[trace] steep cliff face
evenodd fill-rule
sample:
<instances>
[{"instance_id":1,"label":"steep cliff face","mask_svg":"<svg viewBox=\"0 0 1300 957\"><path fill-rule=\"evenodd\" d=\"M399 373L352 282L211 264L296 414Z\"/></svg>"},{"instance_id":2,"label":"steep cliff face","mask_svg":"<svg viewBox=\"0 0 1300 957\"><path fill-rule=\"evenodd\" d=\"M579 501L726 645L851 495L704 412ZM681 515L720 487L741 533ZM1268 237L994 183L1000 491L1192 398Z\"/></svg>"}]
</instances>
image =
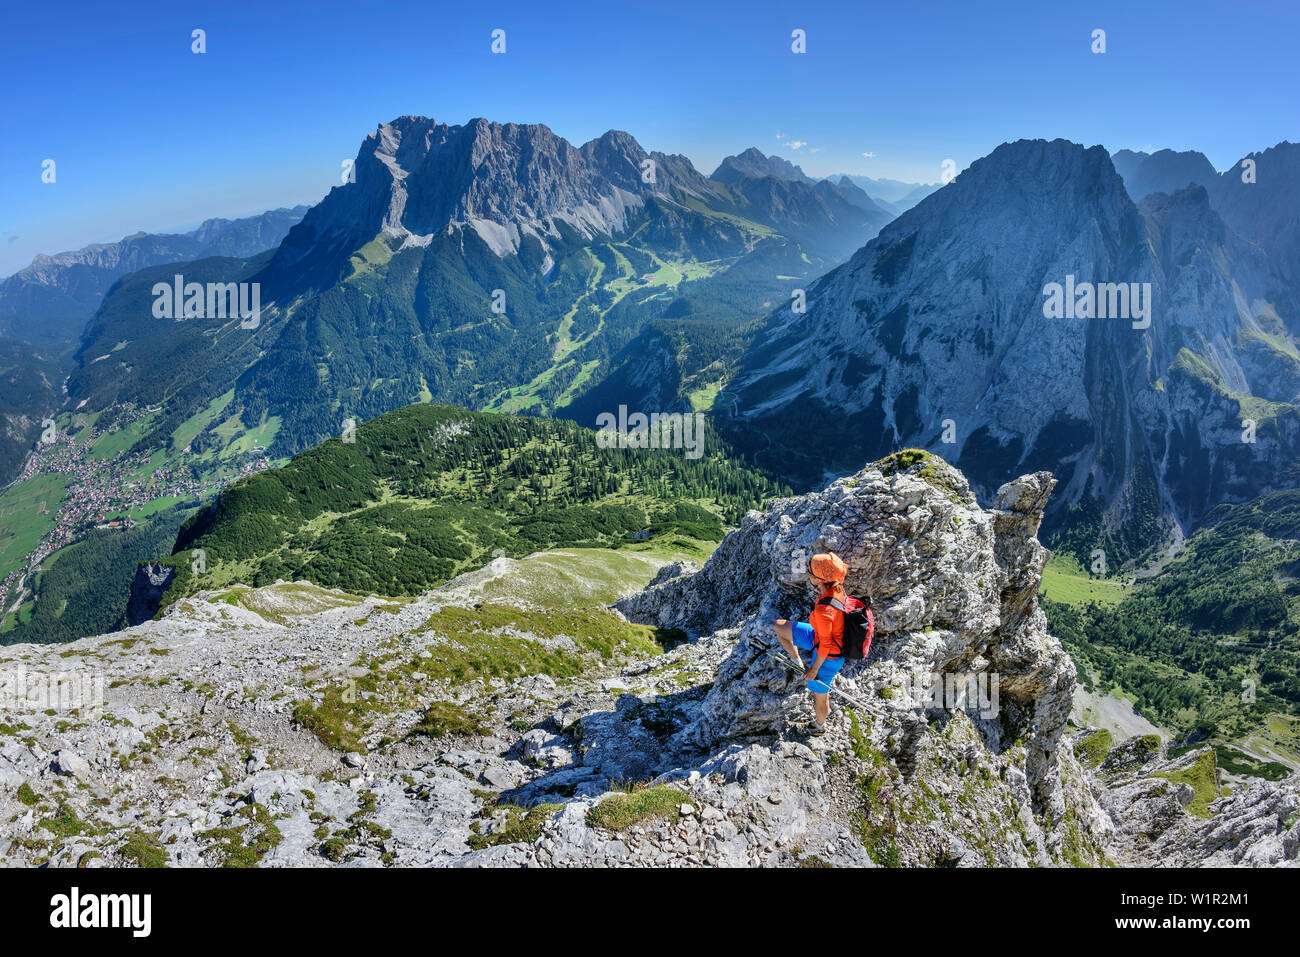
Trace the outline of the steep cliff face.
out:
<instances>
[{"instance_id":1,"label":"steep cliff face","mask_svg":"<svg viewBox=\"0 0 1300 957\"><path fill-rule=\"evenodd\" d=\"M175 569L161 564L147 563L137 567L136 575L131 584L127 612L127 621L133 626L141 624L153 618L157 613L161 604L161 598L175 577Z\"/></svg>"},{"instance_id":2,"label":"steep cliff face","mask_svg":"<svg viewBox=\"0 0 1300 957\"><path fill-rule=\"evenodd\" d=\"M1192 184L1208 186L1218 179L1219 175L1207 158L1200 152L1191 150L1179 152L1166 149L1150 153L1121 149L1110 155L1114 166L1123 179L1127 191L1135 202L1140 202L1148 195L1159 192L1171 194Z\"/></svg>"},{"instance_id":3,"label":"steep cliff face","mask_svg":"<svg viewBox=\"0 0 1300 957\"><path fill-rule=\"evenodd\" d=\"M427 247L445 230L470 230L499 257L539 250L537 262L550 263L545 254L566 243L621 234L667 212L686 217L679 234L717 226L700 220L700 210L742 215L843 258L876 233L891 214L857 206L832 186L776 178L749 165L721 183L704 177L684 156L647 151L628 133L613 130L577 147L541 124L501 124L479 118L462 125L441 124L428 117L406 116L381 125L363 143L352 165L354 180L333 189L284 241L267 275L274 281L328 263L336 265L378 235L407 247Z\"/></svg>"},{"instance_id":4,"label":"steep cliff face","mask_svg":"<svg viewBox=\"0 0 1300 957\"><path fill-rule=\"evenodd\" d=\"M806 313L787 307L771 315L751 346L729 391L735 411L723 431L760 455L776 441L786 466L813 482L828 465L834 469L911 444L940 452L960 466L980 493L990 497L1005 475L1050 467L1061 482L1053 508L1093 497L1107 510L1110 527L1151 524L1157 515L1192 525L1221 500L1238 501L1297 479L1292 463L1300 449L1293 305L1267 248L1227 225L1201 185L1152 195L1136 206L1104 150L1040 139L1003 145L886 227L848 262L808 289ZM797 439L809 421L829 416L846 425L843 463L811 460ZM1073 304L1048 305L1053 285ZM1147 548L1158 538L1149 527L1141 532ZM1255 425L1250 442L1242 439L1248 420Z\"/></svg>"}]
</instances>

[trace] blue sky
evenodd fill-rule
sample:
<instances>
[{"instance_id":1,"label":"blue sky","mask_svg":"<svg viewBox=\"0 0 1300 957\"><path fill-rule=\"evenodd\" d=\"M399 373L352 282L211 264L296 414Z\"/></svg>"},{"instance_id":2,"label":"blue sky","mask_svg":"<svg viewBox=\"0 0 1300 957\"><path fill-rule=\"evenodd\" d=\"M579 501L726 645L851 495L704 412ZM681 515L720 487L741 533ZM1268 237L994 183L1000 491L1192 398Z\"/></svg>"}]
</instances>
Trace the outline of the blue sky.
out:
<instances>
[{"instance_id":1,"label":"blue sky","mask_svg":"<svg viewBox=\"0 0 1300 957\"><path fill-rule=\"evenodd\" d=\"M24 266L33 256L120 238L133 231L191 228L206 217L247 215L270 207L315 202L339 179L340 164L380 122L413 112L456 124L480 115L503 122L541 122L578 144L614 127L629 131L648 149L685 153L706 174L724 156L752 145L792 160L814 175L842 172L935 182L947 157L960 169L1008 139L1057 136L1113 149L1199 148L1222 170L1247 153L1297 136L1295 56L1300 6L1289 2L946 2L899 3L739 2L409 2L75 2L49 6L0 0L0 144L0 276ZM807 54L791 53L791 30L806 30ZM191 53L191 30L206 30L207 53ZM494 28L506 30L506 54L489 52ZM1090 33L1106 30L1107 53L1092 54ZM56 160L56 183L41 183L41 163Z\"/></svg>"}]
</instances>

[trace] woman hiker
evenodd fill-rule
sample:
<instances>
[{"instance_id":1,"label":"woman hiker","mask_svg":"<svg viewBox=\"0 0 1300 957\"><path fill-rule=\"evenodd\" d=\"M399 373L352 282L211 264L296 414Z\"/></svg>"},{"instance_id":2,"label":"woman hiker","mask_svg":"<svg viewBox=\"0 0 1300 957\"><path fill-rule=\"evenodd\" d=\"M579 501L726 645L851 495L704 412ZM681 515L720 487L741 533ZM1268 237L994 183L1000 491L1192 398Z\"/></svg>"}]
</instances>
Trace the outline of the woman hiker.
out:
<instances>
[{"instance_id":1,"label":"woman hiker","mask_svg":"<svg viewBox=\"0 0 1300 957\"><path fill-rule=\"evenodd\" d=\"M795 649L812 653L813 661L802 676L813 696L815 720L809 732L816 735L825 733L825 722L830 710L829 695L831 684L843 666L842 647L845 614L834 607L826 598L836 598L842 606L848 602L843 584L847 571L845 562L833 553L818 553L809 561L809 578L821 592L807 622L793 622L783 619L775 620L773 628L782 645L792 658L803 664L803 658Z\"/></svg>"}]
</instances>

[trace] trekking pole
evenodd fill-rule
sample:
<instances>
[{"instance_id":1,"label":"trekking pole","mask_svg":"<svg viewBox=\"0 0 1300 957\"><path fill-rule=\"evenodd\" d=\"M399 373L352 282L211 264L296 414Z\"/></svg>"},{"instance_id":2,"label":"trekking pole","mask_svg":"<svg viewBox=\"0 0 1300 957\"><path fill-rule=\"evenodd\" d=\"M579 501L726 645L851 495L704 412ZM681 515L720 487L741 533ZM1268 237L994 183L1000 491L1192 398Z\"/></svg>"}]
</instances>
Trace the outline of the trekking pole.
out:
<instances>
[{"instance_id":1,"label":"trekking pole","mask_svg":"<svg viewBox=\"0 0 1300 957\"><path fill-rule=\"evenodd\" d=\"M867 706L843 691L830 685L830 692L838 695L862 710L867 710ZM793 673L803 675L806 669L795 665L785 654L777 654L778 660ZM775 648L769 644L758 649L763 653L776 652ZM751 640L749 645L754 646Z\"/></svg>"}]
</instances>

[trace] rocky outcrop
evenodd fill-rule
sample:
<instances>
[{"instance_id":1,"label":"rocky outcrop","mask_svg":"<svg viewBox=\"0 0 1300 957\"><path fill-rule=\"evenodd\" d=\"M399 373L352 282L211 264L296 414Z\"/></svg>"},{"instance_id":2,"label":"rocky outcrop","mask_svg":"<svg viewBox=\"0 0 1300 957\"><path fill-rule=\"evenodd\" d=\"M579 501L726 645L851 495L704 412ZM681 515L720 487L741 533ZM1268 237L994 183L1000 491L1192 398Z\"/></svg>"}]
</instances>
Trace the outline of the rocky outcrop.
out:
<instances>
[{"instance_id":1,"label":"rocky outcrop","mask_svg":"<svg viewBox=\"0 0 1300 957\"><path fill-rule=\"evenodd\" d=\"M617 605L630 618L700 634L738 625L742 637L722 670L694 732L701 744L778 729L799 689L773 679L785 670L771 660L773 619L805 617L810 597L805 563L816 551L835 550L850 566L845 585L852 594L870 596L879 628L875 649L866 668L851 666L848 674L868 676L887 684L894 676L947 673L998 674L1003 704L1015 711L1007 732L1032 731L1045 755L1052 751L1065 721L1075 679L1074 666L1049 634L1035 599L1046 552L1034 537L1054 481L1048 472L1024 476L1000 490L996 511L981 510L961 475L934 456L919 456L916 465L901 469L902 456L836 482L822 492L774 503L766 514L748 513L740 529L727 537L700 573L654 582L646 591Z\"/></svg>"},{"instance_id":2,"label":"rocky outcrop","mask_svg":"<svg viewBox=\"0 0 1300 957\"><path fill-rule=\"evenodd\" d=\"M951 733L966 751L954 761L970 767L983 761L999 783L991 789L1013 805L1022 797L1026 827L1046 829L1041 846L1045 862L1065 852L1057 830L1069 816L1088 822L1076 827L1078 845L1097 842L1106 826L1085 788L1065 786L1062 772L1082 781L1081 769L1058 747L1069 713L1076 676L1074 665L1048 630L1036 599L1046 552L1035 537L1055 480L1046 472L1028 475L1002 486L993 509L981 509L962 475L934 455L905 451L807 496L774 502L765 514L751 512L698 573L660 581L617 606L630 618L702 634L738 627L737 641L683 740L707 748L727 741L786 732L808 697L771 631L775 618L804 618L812 598L805 569L809 555L832 549L848 563L847 590L871 597L879 632L868 662L847 665L844 677L856 687L864 747L881 747L901 777L899 787L934 788L936 781L908 777L935 762L926 750L952 751ZM938 683L977 691L967 707L928 709L925 699ZM941 736L926 721L927 714L941 714Z\"/></svg>"},{"instance_id":3,"label":"rocky outcrop","mask_svg":"<svg viewBox=\"0 0 1300 957\"><path fill-rule=\"evenodd\" d=\"M1272 866L1300 866L1300 773L1279 781L1249 780L1230 792L1220 786L1212 748L1201 748L1170 759L1164 746L1152 736L1130 739L1109 754L1092 785L1100 803L1116 826L1110 844L1110 854L1120 865L1176 867Z\"/></svg>"}]
</instances>

